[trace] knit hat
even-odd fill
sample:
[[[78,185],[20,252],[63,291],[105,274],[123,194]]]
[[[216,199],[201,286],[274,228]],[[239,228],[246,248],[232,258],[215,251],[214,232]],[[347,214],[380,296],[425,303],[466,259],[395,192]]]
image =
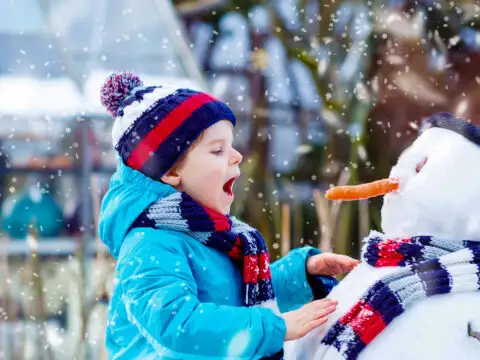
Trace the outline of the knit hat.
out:
[[[109,76],[101,90],[101,101],[104,107],[114,116],[115,120],[112,131],[113,145],[126,165],[138,171],[155,180],[159,180],[174,164],[203,131],[215,123],[222,120],[229,120],[235,127],[236,121],[234,113],[226,104],[208,94],[188,89],[179,89],[163,86],[144,86],[138,76],[128,72],[118,72]]]
[[[466,121],[450,113],[446,112],[440,112],[435,114],[434,114],[424,120],[422,124],[421,132],[433,127],[440,128],[452,131],[457,133],[461,135],[468,140],[475,144],[480,146],[480,127]]]

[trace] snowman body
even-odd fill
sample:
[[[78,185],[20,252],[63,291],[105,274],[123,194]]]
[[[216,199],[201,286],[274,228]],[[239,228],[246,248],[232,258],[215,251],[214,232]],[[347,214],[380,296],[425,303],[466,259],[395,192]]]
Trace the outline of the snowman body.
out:
[[[402,153],[396,165],[392,168],[390,176],[399,179],[400,187],[398,191],[385,195],[382,210],[382,228],[385,235],[396,237],[407,237],[419,235],[429,235],[453,241],[471,240],[480,242],[480,146],[459,131],[443,128],[434,127],[424,131],[412,145]],[[473,335],[480,330],[480,291],[436,295],[414,303],[402,314],[393,320],[358,356],[359,360],[383,359],[396,360],[404,359],[469,360],[480,359],[480,340]],[[387,274],[399,271],[398,267],[375,268],[363,262],[349,274],[335,287],[328,297],[338,300],[338,306],[325,325],[312,331],[303,338],[285,344],[285,358],[289,360],[338,360],[343,359],[338,352],[320,345],[323,338],[334,323],[351,309],[370,286]]]

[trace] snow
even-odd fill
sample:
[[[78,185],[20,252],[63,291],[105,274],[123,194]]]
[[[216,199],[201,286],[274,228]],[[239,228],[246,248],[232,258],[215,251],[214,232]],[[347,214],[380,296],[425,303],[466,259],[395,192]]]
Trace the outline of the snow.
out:
[[[244,330],[237,333],[231,340],[227,350],[227,356],[230,358],[238,357],[240,358],[247,349],[249,344],[251,340],[251,335],[249,330]]]
[[[66,77],[46,80],[41,80],[27,76],[5,75],[0,78],[0,112],[2,115],[21,116],[43,116],[47,115],[51,117],[72,115],[80,112],[82,108],[81,96],[72,80]]]

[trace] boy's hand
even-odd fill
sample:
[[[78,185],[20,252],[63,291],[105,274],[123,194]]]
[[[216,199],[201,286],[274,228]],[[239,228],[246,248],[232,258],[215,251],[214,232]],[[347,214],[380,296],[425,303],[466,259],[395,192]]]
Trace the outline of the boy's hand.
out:
[[[361,262],[348,256],[331,253],[322,253],[309,257],[306,265],[307,273],[311,275],[326,275],[330,276],[339,275],[350,271]]]
[[[287,331],[286,332],[285,341],[295,340],[302,337],[315,328],[322,325],[328,321],[328,315],[335,311],[337,303],[337,300],[325,299],[321,300],[316,300],[309,303],[296,310],[284,313],[281,314],[285,322]]]

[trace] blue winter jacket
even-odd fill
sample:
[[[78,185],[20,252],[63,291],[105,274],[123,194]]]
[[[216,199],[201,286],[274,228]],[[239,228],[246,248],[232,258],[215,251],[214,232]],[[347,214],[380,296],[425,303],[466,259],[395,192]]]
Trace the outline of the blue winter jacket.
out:
[[[194,360],[229,359],[256,359],[276,353],[282,348],[286,330],[284,320],[269,309],[242,306],[242,277],[239,269],[227,255],[204,245],[184,233],[150,228],[129,228],[139,214],[152,203],[175,192],[173,187],[154,181],[121,163],[112,178],[109,189],[102,203],[99,228],[100,237],[117,261],[114,292],[110,303],[107,328],[106,343],[110,359],[171,359]],[[305,262],[307,257],[320,251],[314,248],[304,247],[292,251],[285,257],[271,264],[274,289],[281,312],[291,311],[312,300],[312,291],[306,279]]]

